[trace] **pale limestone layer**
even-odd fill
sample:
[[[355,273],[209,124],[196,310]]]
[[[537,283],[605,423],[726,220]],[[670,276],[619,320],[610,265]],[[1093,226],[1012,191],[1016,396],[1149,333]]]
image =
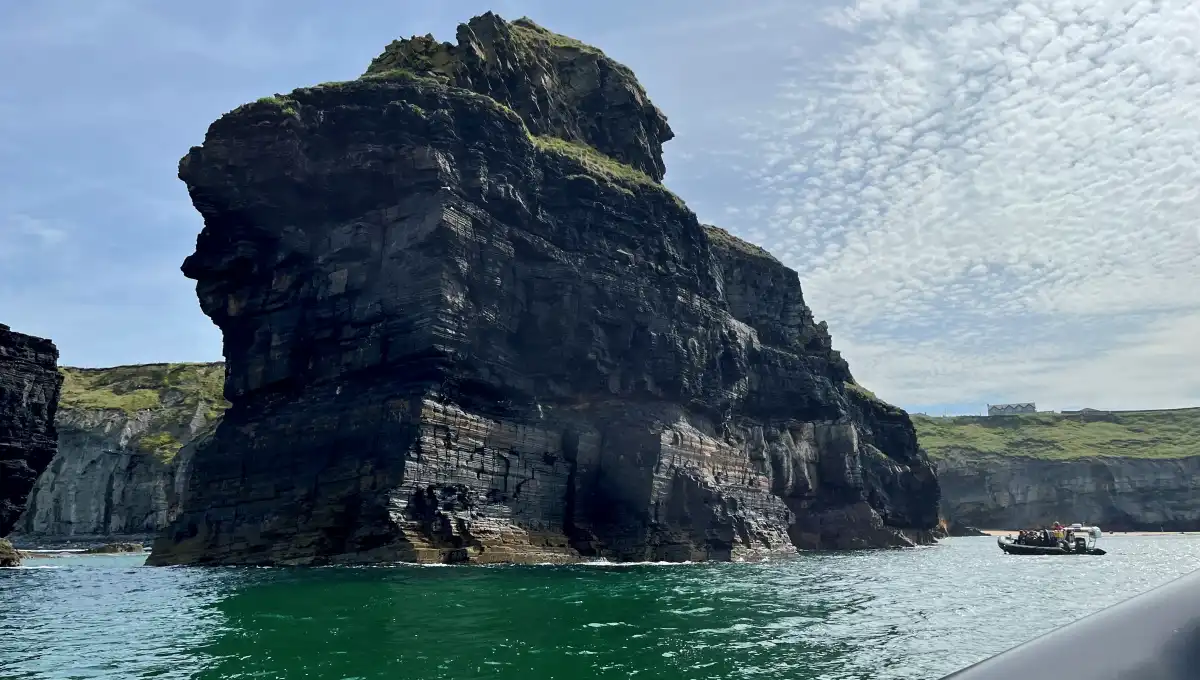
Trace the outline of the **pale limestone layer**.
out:
[[[986,528],[1041,526],[1055,521],[1096,524],[1108,531],[1194,531],[1200,529],[1200,457],[1164,459],[1101,457],[1090,459],[1051,460],[1021,457],[979,456],[964,453],[937,461],[943,493],[943,512],[957,523]]]
[[[38,479],[15,529],[18,539],[27,542],[92,539],[114,536],[154,535],[167,525],[177,510],[180,493],[186,486],[193,446],[187,444],[208,428],[208,404],[201,403],[189,414],[180,414],[184,422],[170,423],[185,444],[169,463],[136,446],[139,438],[158,431],[163,425],[161,417],[149,410],[128,413],[119,410],[81,409],[63,408],[57,412],[58,450],[50,465]]]

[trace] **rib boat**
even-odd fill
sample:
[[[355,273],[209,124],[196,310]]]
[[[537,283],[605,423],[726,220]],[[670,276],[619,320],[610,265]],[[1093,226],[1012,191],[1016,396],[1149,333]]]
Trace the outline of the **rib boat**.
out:
[[[1097,547],[1096,544],[1102,534],[1099,527],[1077,524],[1064,528],[1062,538],[1053,538],[1052,533],[1050,540],[1041,539],[1036,532],[1027,532],[1026,536],[1012,537],[1014,536],[998,537],[997,542],[1001,550],[1008,554],[1023,555],[1105,555],[1106,551]]]

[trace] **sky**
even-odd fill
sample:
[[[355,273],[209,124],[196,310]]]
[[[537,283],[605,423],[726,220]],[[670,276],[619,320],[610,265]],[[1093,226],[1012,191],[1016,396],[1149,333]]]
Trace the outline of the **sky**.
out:
[[[806,300],[830,330],[858,380],[882,398],[919,413],[978,413],[989,403],[1036,401],[1040,409],[1200,406],[1200,4],[1184,0],[660,0],[443,2],[286,0],[274,1],[40,0],[0,4],[0,323],[56,341],[64,366],[220,360],[220,333],[200,311],[192,283],[178,271],[203,226],[176,174],[178,161],[220,114],[267,94],[358,76],[391,39],[427,33],[452,41],[456,24],[490,9],[511,20],[521,16],[599,47],[634,70],[677,134],[666,146],[667,183],[702,219],[764,246],[800,274]]]

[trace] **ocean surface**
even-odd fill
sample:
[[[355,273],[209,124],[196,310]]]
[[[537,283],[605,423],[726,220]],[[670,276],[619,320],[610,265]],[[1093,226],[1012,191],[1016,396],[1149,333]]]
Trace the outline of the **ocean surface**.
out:
[[[1004,556],[991,538],[956,538],[922,549],[834,554],[819,553],[759,564],[611,565],[501,567],[241,568],[146,568],[140,556],[99,556],[35,559],[18,569],[0,569],[0,679],[122,678],[284,679],[657,678],[934,679],[1200,567],[1200,536],[1107,537],[1100,542],[1109,555],[1052,558]]]

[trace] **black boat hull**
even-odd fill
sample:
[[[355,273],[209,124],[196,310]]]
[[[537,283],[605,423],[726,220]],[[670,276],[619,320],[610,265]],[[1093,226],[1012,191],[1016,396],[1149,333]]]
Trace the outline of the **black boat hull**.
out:
[[[1035,546],[1025,545],[1007,541],[1003,538],[998,538],[997,542],[999,546],[1006,554],[1023,555],[1103,555],[1107,553],[1103,549],[1093,548],[1083,552],[1070,551],[1057,547]]]

